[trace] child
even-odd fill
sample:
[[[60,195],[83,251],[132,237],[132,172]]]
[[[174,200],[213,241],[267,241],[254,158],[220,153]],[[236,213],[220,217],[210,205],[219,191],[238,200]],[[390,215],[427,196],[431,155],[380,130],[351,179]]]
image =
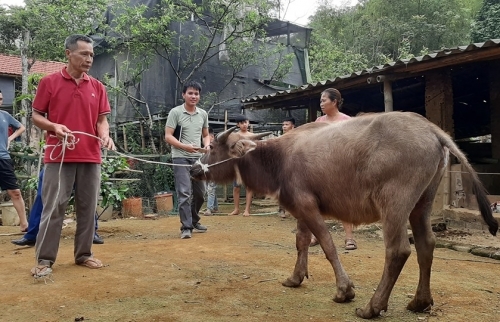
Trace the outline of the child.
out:
[[[247,116],[243,115],[238,115],[236,118],[237,125],[239,129],[239,134],[243,136],[249,136],[253,135],[248,129],[250,124]],[[241,183],[236,180],[233,183],[233,195],[235,207],[233,211],[228,215],[238,215],[240,211],[239,209],[240,193],[241,187]],[[250,190],[246,189],[246,203],[245,210],[243,214],[244,217],[250,216],[250,208],[253,194]]]

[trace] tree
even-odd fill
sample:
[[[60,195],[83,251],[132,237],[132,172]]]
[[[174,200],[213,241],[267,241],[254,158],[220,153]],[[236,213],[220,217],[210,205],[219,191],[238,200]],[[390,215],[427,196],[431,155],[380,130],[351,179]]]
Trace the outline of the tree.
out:
[[[22,99],[20,112],[21,116],[21,123],[27,127],[28,117],[30,109],[28,87],[28,75],[31,67],[38,60],[64,60],[64,40],[68,35],[76,33],[88,34],[101,23],[104,18],[102,14],[109,2],[105,0],[83,0],[79,1],[65,0],[26,0],[26,7],[14,6],[0,9],[0,52],[4,53],[20,55],[22,64]],[[29,140],[29,136],[24,135],[25,140]]]
[[[291,54],[286,53],[284,44],[277,38],[269,37],[266,33],[266,26],[271,19],[272,2],[265,0],[205,0],[201,1],[181,0],[173,2],[168,0],[159,0],[155,6],[149,7],[140,3],[130,3],[112,8],[105,33],[109,35],[107,40],[115,57],[120,56],[127,58],[122,65],[121,79],[115,85],[108,83],[113,92],[126,97],[137,112],[148,124],[149,131],[152,131],[153,124],[147,98],[141,93],[140,85],[144,72],[150,68],[153,59],[161,59],[175,79],[176,104],[183,84],[215,65],[225,76],[223,83],[218,84],[218,90],[205,94],[201,106],[210,112],[214,106],[233,100],[238,100],[256,93],[248,93],[235,95],[225,89],[248,67],[261,66],[263,77],[269,82],[283,79],[291,67]],[[147,112],[144,116],[140,112],[143,106]],[[152,151],[156,149],[151,139],[150,144]]]
[[[391,0],[363,0],[357,6],[350,8],[343,7],[337,8],[327,4],[320,6],[311,21],[311,25],[314,29],[312,39],[323,38],[324,41],[315,41],[313,45],[315,49],[311,56],[311,66],[315,65],[324,58],[325,54],[320,46],[324,46],[326,51],[339,51],[339,57],[353,55],[346,61],[357,62],[362,57],[369,67],[400,59],[409,58],[427,53],[430,50],[440,50],[447,47],[452,47],[470,42],[470,25],[478,9],[479,0],[452,0],[448,1],[434,0],[401,1]],[[322,69],[328,68],[327,64]]]
[[[492,39],[500,38],[500,0],[484,0],[483,4],[475,21],[472,28],[471,34],[473,42],[483,42]]]

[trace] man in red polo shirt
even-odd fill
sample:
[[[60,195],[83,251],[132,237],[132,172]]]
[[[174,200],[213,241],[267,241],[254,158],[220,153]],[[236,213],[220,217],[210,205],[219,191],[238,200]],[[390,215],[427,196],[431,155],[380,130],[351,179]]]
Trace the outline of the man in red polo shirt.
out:
[[[44,77],[39,84],[33,106],[33,123],[41,129],[48,132],[45,156],[45,177],[42,188],[43,210],[36,245],[36,256],[38,265],[32,269],[32,276],[39,277],[50,274],[57,255],[65,210],[74,185],[77,227],[75,234],[74,251],[76,264],[92,268],[102,268],[102,262],[93,256],[91,250],[94,233],[94,217],[100,184],[101,147],[109,149],[116,149],[109,135],[109,126],[106,116],[111,112],[106,91],[104,85],[87,74],[92,65],[94,53],[92,39],[83,35],[72,35],[65,39],[65,52],[68,63],[61,71]],[[63,148],[62,143],[66,140],[76,142],[74,148]],[[84,132],[99,138],[89,136],[73,132]]]

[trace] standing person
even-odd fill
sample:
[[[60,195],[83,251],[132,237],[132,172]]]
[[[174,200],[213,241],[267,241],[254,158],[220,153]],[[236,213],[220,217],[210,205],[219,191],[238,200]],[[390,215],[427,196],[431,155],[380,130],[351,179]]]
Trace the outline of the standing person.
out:
[[[91,249],[95,230],[94,219],[100,185],[101,147],[114,150],[115,146],[113,141],[109,136],[109,125],[107,119],[110,109],[106,90],[103,84],[87,74],[92,65],[94,56],[92,39],[83,35],[71,35],[65,39],[65,53],[68,63],[62,70],[44,77],[40,82],[33,104],[33,123],[41,129],[48,131],[47,146],[44,161],[45,165],[42,192],[43,210],[36,245],[36,253],[37,265],[31,271],[33,276],[38,277],[50,274],[57,256],[65,210],[74,187],[77,227],[76,228],[74,246],[75,263],[89,268],[102,268],[102,262],[93,256]],[[75,142],[74,148],[65,149],[64,141]],[[72,131],[87,133],[96,137],[93,137]]]
[[[189,168],[198,160],[201,155],[199,151],[200,147],[200,141],[203,140],[203,144],[206,149],[210,149],[210,138],[208,130],[208,115],[206,111],[196,106],[199,102],[202,88],[200,84],[194,81],[191,81],[183,86],[182,96],[185,103],[173,108],[170,112],[167,119],[165,130],[165,141],[172,146],[172,158],[176,193],[177,193],[181,226],[181,239],[191,238],[193,229],[199,232],[206,232],[208,228],[200,224],[200,219],[199,212],[204,202],[205,188],[205,182],[192,180],[189,173]]]
[[[24,200],[18,185],[13,166],[8,150],[11,142],[25,131],[25,126],[15,119],[6,111],[0,110],[0,187],[2,190],[6,190],[20,219],[20,228],[21,232],[25,232],[28,227]],[[9,137],[9,125],[16,129]],[[3,103],[3,95],[0,90],[0,107]]]
[[[283,134],[285,134],[289,132],[291,130],[295,128],[295,120],[293,117],[289,117],[289,118],[284,119],[282,125]]]
[[[241,187],[242,183],[240,177],[233,182],[233,196],[235,207],[233,211],[228,215],[239,215],[240,209],[240,195]],[[236,118],[237,125],[239,129],[238,133],[243,136],[252,136],[253,134],[248,131],[250,123],[248,117],[245,115],[238,115]],[[246,201],[245,210],[243,214],[244,217],[250,216],[250,210],[253,194],[247,187],[246,192]]]
[[[44,171],[42,168],[39,175],[39,178],[36,197],[31,209],[29,218],[28,227],[27,231],[25,235],[19,239],[10,241],[14,244],[18,246],[35,246],[37,235],[38,235],[40,222],[43,209],[42,196],[42,191],[43,175]],[[103,244],[104,240],[99,236],[97,232],[98,226],[98,219],[96,211],[95,220],[95,232],[93,240],[93,244]]]
[[[332,88],[328,88],[322,92],[320,101],[320,105],[322,112],[326,114],[316,119],[316,122],[330,122],[330,123],[347,120],[351,118],[351,117],[341,112],[340,112],[343,102],[340,92],[336,89]],[[353,235],[353,224],[345,222],[342,222],[344,228],[345,234],[345,250],[353,250],[357,249],[357,245]],[[314,246],[319,244],[319,243],[314,235],[312,235],[310,246]]]
[[[292,117],[290,117],[283,120],[282,126],[283,134],[285,134],[295,128],[295,119]],[[281,205],[281,203],[279,206],[278,213],[281,218],[286,218],[285,208],[284,210]]]
[[[218,202],[216,194],[217,185],[214,181],[209,181],[207,184],[207,209],[204,214],[206,216],[212,216],[214,212],[218,212]],[[209,130],[210,142],[212,142],[213,141],[215,137],[213,128],[210,127]]]

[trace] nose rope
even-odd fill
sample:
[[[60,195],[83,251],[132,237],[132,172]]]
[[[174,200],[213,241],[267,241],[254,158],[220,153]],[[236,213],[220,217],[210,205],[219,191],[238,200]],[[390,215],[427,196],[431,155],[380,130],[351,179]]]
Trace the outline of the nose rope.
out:
[[[233,158],[229,158],[215,163],[208,165],[210,164],[205,164],[201,162],[201,158],[196,161],[195,164],[195,165],[199,165],[203,171],[205,173],[209,171],[209,168],[223,163],[228,161],[240,158],[241,157],[237,157]]]

